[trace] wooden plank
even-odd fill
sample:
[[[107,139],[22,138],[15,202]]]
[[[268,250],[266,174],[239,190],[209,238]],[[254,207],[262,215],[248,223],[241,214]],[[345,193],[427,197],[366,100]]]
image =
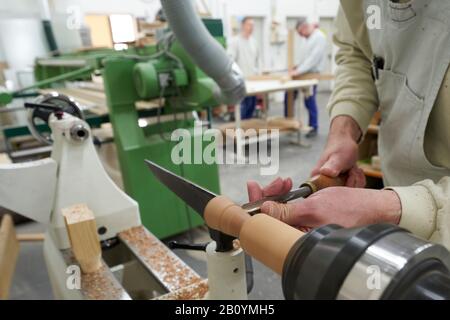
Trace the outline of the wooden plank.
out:
[[[2,222],[0,228],[0,300],[4,299],[8,299],[11,284],[17,260],[19,249],[19,244],[17,240],[14,225],[13,220],[11,216],[7,214],[3,216]]]
[[[160,29],[166,27],[167,24],[163,22],[158,21],[152,22],[148,22],[140,20],[138,20],[137,23],[138,23],[139,31],[149,31],[144,29],[149,29],[153,31],[155,29]]]
[[[258,130],[265,129],[269,131],[268,134],[272,130],[278,130],[281,132],[292,132],[297,131],[301,129],[301,124],[298,120],[289,118],[284,118],[279,117],[266,120],[260,119],[254,119],[242,120],[241,123],[240,129],[244,130],[244,137],[258,136]],[[228,135],[233,138],[235,138],[235,132],[236,128],[234,123],[230,123],[219,126],[219,128],[222,132],[223,135]],[[250,129],[256,129],[254,130],[246,131]]]
[[[288,71],[292,70],[295,66],[294,56],[295,52],[294,53],[295,45],[295,30],[291,29],[293,30],[289,30],[288,35],[288,40],[287,44],[288,48],[287,52],[288,56],[287,58],[288,64]],[[294,92],[292,91],[288,91],[287,94],[287,117],[289,118],[293,118],[294,116],[294,103],[295,105]]]
[[[268,120],[268,124],[269,128],[274,129],[272,128],[277,128],[281,130],[299,130],[301,127],[301,123],[297,119],[287,118],[278,117],[274,118],[269,118]]]
[[[41,233],[36,233],[38,234],[17,234],[17,240],[20,242],[39,242],[44,241],[45,237],[45,234]]]
[[[246,76],[246,80],[251,81],[255,81],[274,80],[283,81],[285,82],[291,80],[308,80],[327,81],[334,80],[335,76],[332,74],[314,73],[310,73],[299,75],[294,77],[290,77],[288,74],[276,73],[267,73],[269,74],[255,75],[247,77]]]
[[[112,48],[113,44],[112,33],[110,25],[109,16],[107,15],[96,15],[98,14],[89,15],[89,14],[84,16],[84,21],[88,26],[90,30],[91,34],[92,46],[95,47],[105,47]]]
[[[84,273],[89,273],[94,272],[101,267],[101,249],[94,215],[90,209],[84,204],[79,204],[61,210],[64,217],[67,230],[73,253]]]
[[[68,96],[73,98],[77,102],[81,104],[84,107],[91,112],[96,114],[100,116],[108,113],[107,105],[106,104],[106,100],[99,99],[92,96],[84,95],[83,96],[79,94],[79,92],[73,90],[75,89],[65,88],[60,88],[56,89],[43,89],[39,90],[40,93],[45,94],[53,92],[57,92]],[[93,90],[85,90],[86,94]]]
[[[297,90],[303,88],[308,88],[319,83],[317,80],[301,80],[285,81],[285,82],[274,80],[261,80],[259,81],[246,81],[247,95],[267,94],[282,91],[292,91]]]
[[[288,70],[291,70],[295,65],[295,57],[294,59],[295,51],[295,35],[296,31],[293,29],[292,29],[288,31],[287,50],[287,55]]]
[[[85,107],[91,112],[98,115],[103,115],[108,114],[108,110],[106,97],[104,92],[99,91],[88,88],[60,88],[56,89],[41,89],[40,92],[44,94],[47,94],[55,91],[73,98],[76,101]],[[134,104],[138,110],[145,110],[158,109],[160,101],[158,100],[153,100],[149,101],[138,101]],[[161,102],[164,106],[165,101],[163,98]]]
[[[263,74],[259,75],[246,76],[246,81],[261,81],[272,80],[284,82],[291,80],[291,78],[289,75],[285,74]]]
[[[72,91],[75,96],[80,95],[78,96],[84,97],[88,100],[96,101],[99,105],[100,104],[106,105],[106,96],[104,92],[87,89],[81,88],[67,88]]]
[[[332,74],[313,73],[309,73],[305,74],[297,76],[294,77],[295,80],[309,80],[328,81],[336,79],[334,78],[336,77]]]

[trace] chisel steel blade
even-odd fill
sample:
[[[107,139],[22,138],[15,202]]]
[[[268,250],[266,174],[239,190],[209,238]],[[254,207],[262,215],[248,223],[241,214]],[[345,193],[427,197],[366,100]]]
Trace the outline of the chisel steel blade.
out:
[[[149,160],[145,160],[145,161],[157,179],[173,192],[188,205],[203,217],[204,209],[210,200],[217,196],[217,195],[173,173]]]
[[[276,196],[266,197],[259,200],[242,205],[241,207],[245,210],[251,215],[259,213],[264,202],[271,201],[282,203],[286,203],[293,200],[300,198],[304,198],[310,195],[312,191],[310,187],[304,186],[297,189],[292,190],[285,194]]]

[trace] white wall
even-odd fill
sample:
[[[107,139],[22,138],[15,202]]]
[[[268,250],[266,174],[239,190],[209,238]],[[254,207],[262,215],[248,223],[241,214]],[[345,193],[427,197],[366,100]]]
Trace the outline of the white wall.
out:
[[[308,16],[317,20],[321,17],[335,17],[340,0],[206,0],[214,17],[223,19],[226,37],[231,34],[231,26],[230,22],[232,17],[253,16],[263,18],[263,23],[261,27],[263,36],[260,46],[263,48],[264,66],[266,70],[285,68],[287,64],[287,58],[286,43],[275,45],[270,44],[270,28],[273,18],[281,24],[281,30],[286,34],[282,35],[287,38],[286,20],[290,17]],[[81,47],[81,40],[77,28],[72,27],[77,20],[82,23],[84,14],[102,14],[119,13],[130,14],[136,17],[145,17],[151,22],[160,7],[160,0],[48,0],[51,13],[54,32],[59,48],[63,51],[70,51]],[[0,0],[0,21],[5,24],[7,20],[12,25],[15,19],[26,19],[28,26],[33,25],[35,30],[30,31],[27,38],[25,33],[20,36],[21,41],[13,41],[15,30],[8,31],[2,30],[0,36],[0,58],[6,59],[19,69],[27,68],[36,55],[46,55],[47,47],[38,24],[41,16],[40,9],[40,0]],[[26,52],[31,58],[24,59],[21,54],[15,55],[14,52]],[[275,7],[275,12],[271,9]]]
[[[0,3],[0,19],[11,18],[17,18],[32,17],[34,18],[39,17],[40,8],[39,5],[39,0],[2,0]]]
[[[275,60],[279,65],[280,58],[284,61],[285,57],[277,57],[278,53],[287,50],[283,47],[271,48],[269,37],[272,18],[272,7],[276,8],[275,19],[283,24],[288,17],[308,16],[317,20],[321,17],[327,16],[334,16],[337,11],[339,0],[206,0],[214,17],[223,18],[226,35],[231,35],[230,17],[238,17],[248,15],[264,18],[264,24],[262,32],[267,35],[265,43],[261,45],[264,49],[265,64],[266,68],[276,67]],[[137,17],[147,17],[151,21],[160,7],[160,0],[48,0],[54,26],[55,37],[61,50],[67,51],[79,48],[82,44],[77,30],[70,27],[70,22],[74,19],[83,19],[84,14],[97,14],[120,13],[130,14]],[[40,0],[11,0],[9,1],[0,1],[0,18],[40,18]]]
[[[0,42],[0,61],[2,61],[2,62],[6,61],[6,57],[4,52],[2,44]]]
[[[77,28],[72,27],[83,22],[83,18],[84,14],[100,14],[119,13],[130,14],[137,17],[148,17],[153,18],[160,7],[160,0],[49,0],[49,4],[55,36],[58,46],[63,51],[70,51],[81,47],[81,40]],[[10,0],[8,1],[0,0],[0,21],[20,18],[37,20],[41,18],[40,0]],[[5,48],[1,48],[0,52],[5,51]]]
[[[154,17],[157,11],[160,7],[160,3],[159,0],[52,0],[52,13],[69,15],[72,8],[78,8],[82,15],[87,14],[130,14],[134,16],[144,17],[145,16]]]
[[[70,51],[81,47],[81,39],[78,30],[79,26],[83,23],[83,16],[89,14],[129,14],[138,17],[146,17],[152,20],[160,7],[160,0],[52,0],[51,5],[52,17],[55,35],[60,50],[65,51]]]
[[[0,42],[6,59],[10,67],[15,69],[26,68],[32,68],[34,64],[34,57],[37,56],[46,54],[47,49],[45,45],[45,37],[41,25],[41,21],[38,19],[25,18],[27,19],[18,18],[13,19],[5,19],[0,21]]]

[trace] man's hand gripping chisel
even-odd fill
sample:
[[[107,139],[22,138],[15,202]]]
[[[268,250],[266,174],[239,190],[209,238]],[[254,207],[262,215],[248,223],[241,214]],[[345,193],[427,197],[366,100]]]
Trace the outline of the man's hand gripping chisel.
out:
[[[300,185],[300,187],[292,190],[287,193],[281,195],[266,197],[254,202],[252,202],[242,205],[242,208],[252,215],[255,214],[260,213],[261,207],[265,202],[269,201],[273,201],[281,203],[286,203],[293,200],[301,198],[306,198],[312,194],[327,187],[345,186],[345,182],[346,180],[344,175],[339,176],[335,178],[328,177],[323,175],[319,175],[312,178],[308,181]]]

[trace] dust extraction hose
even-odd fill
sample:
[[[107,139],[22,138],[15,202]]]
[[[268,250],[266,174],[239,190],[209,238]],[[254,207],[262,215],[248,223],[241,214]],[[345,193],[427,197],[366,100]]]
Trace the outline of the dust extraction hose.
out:
[[[231,105],[239,103],[246,95],[245,81],[239,68],[235,62],[229,57],[223,47],[211,36],[206,28],[197,14],[192,0],[161,0],[162,6],[169,24],[177,39],[193,60],[203,71],[217,83],[220,88],[216,94],[218,100],[222,103]]]

